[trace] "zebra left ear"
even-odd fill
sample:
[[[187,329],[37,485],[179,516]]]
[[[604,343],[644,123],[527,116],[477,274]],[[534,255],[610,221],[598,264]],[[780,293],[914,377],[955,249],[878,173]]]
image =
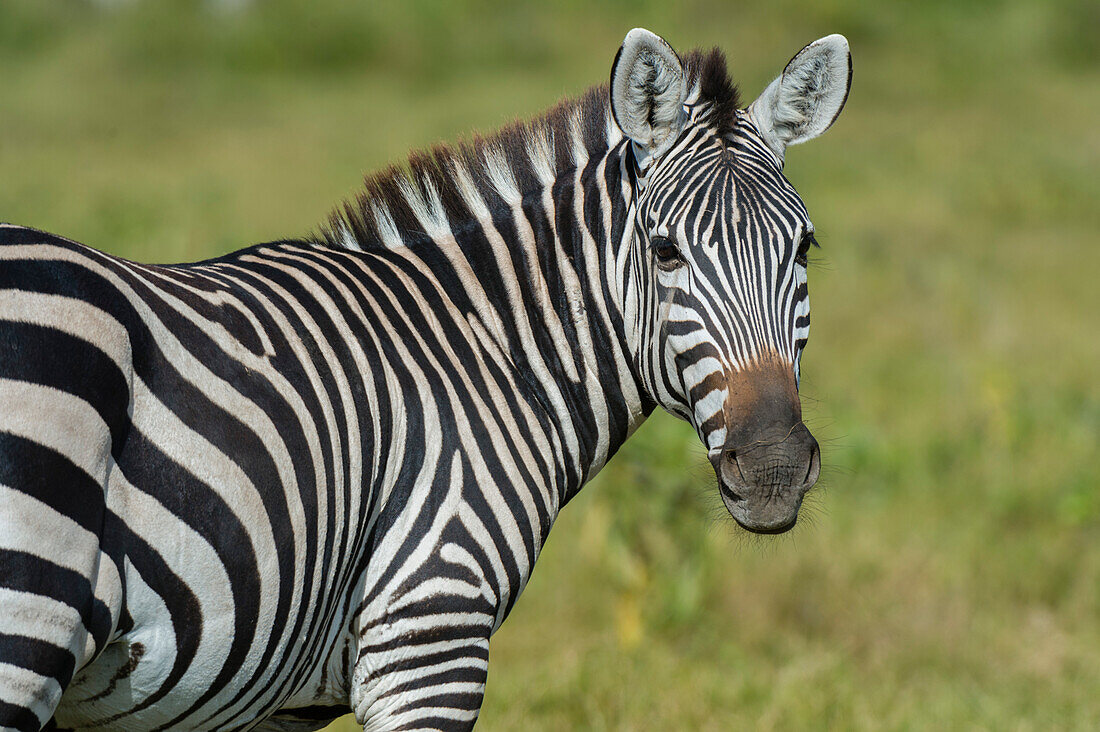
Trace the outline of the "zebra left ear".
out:
[[[610,88],[611,110],[615,121],[626,136],[632,140],[641,161],[660,155],[673,143],[685,124],[683,105],[687,93],[682,65],[676,53],[664,39],[643,28],[635,28],[628,33],[615,58],[611,72]]]
[[[791,59],[779,78],[775,79],[749,107],[749,112],[766,142],[782,162],[786,147],[815,138],[831,126],[843,108],[850,88],[852,68],[848,41],[843,35],[834,34],[810,43]]]

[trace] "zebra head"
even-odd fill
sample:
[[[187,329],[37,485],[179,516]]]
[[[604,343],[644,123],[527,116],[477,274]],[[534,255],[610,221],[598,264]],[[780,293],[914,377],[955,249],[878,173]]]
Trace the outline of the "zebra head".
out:
[[[612,113],[630,148],[625,157],[632,188],[633,233],[621,264],[627,337],[641,381],[657,404],[692,423],[709,452],[725,507],[741,526],[759,533],[780,533],[794,526],[803,497],[819,477],[819,446],[803,422],[798,390],[800,357],[808,336],[807,252],[815,243],[813,226],[801,199],[781,172],[786,147],[816,137],[832,124],[845,103],[852,74],[847,40],[835,34],[806,45],[748,109],[740,109],[720,52],[691,55],[684,64],[665,40],[640,28],[628,33],[612,67],[610,92]]]

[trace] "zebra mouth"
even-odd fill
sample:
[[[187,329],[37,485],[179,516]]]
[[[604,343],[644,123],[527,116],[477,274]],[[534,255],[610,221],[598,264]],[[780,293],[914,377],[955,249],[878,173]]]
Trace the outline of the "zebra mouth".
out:
[[[719,482],[719,490],[728,511],[738,526],[750,532],[760,535],[776,535],[785,533],[793,529],[797,522],[799,509],[801,505],[800,497],[791,508],[789,519],[782,523],[762,523],[758,520],[753,520],[753,502],[722,482]],[[778,507],[771,505],[772,512]]]
[[[728,487],[719,481],[719,488],[722,495],[735,503],[741,503],[745,501],[745,497]]]
[[[797,514],[788,524],[773,528],[755,528],[748,526],[740,521],[736,516],[733,517],[735,522],[742,528],[753,533],[760,535],[777,535],[785,533],[793,529],[797,522]]]

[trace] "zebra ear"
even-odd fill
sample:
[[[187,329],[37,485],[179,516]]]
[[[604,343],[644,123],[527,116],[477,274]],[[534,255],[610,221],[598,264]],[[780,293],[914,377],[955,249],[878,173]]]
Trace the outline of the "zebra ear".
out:
[[[673,143],[685,124],[683,105],[687,90],[682,65],[676,53],[664,39],[643,28],[634,28],[626,36],[616,56],[611,70],[610,93],[612,113],[616,122],[625,135],[632,140],[642,160],[661,154]]]
[[[844,107],[850,87],[852,68],[848,41],[843,35],[833,34],[810,43],[791,59],[782,72],[749,107],[749,111],[765,141],[782,161],[786,147],[813,139],[830,127]]]

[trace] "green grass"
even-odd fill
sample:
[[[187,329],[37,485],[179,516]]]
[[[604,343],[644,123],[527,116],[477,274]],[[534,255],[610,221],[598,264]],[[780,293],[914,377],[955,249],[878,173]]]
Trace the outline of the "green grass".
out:
[[[77,2],[10,0],[0,7],[0,220],[38,226],[126,256],[155,261],[194,259],[309,230],[358,185],[359,175],[418,147],[530,114],[603,79],[625,30],[644,24],[679,46],[721,45],[750,99],[806,41],[834,31],[849,36],[856,61],[853,93],[839,122],[823,139],[788,152],[788,174],[810,207],[823,247],[810,274],[815,328],[803,365],[807,418],[823,445],[826,470],[807,517],[791,535],[768,540],[746,539],[725,518],[694,433],[668,417],[656,416],[562,515],[522,601],[493,642],[489,688],[479,729],[1094,729],[1100,726],[1100,407],[1097,273],[1100,269],[1100,10],[1088,0],[881,3],[859,0],[757,3],[745,8],[725,3],[407,3],[347,4],[275,0],[225,14],[197,2],[122,3],[111,13]]]

